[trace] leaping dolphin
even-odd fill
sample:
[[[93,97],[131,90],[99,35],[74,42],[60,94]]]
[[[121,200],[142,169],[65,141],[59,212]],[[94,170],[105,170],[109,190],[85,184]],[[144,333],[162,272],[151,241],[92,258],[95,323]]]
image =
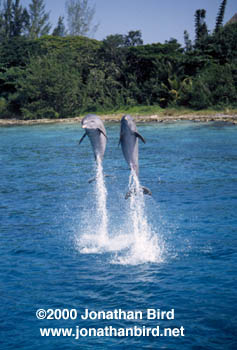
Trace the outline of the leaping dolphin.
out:
[[[136,125],[133,119],[130,115],[124,115],[121,120],[120,138],[119,143],[120,144],[121,143],[122,150],[124,157],[131,169],[132,170],[134,170],[138,178],[139,171],[138,160],[138,137],[144,143],[146,142],[143,137],[139,134],[137,130]],[[143,191],[144,194],[148,194],[151,195],[151,191],[147,188],[146,187],[142,187]],[[132,193],[128,192],[125,198],[127,199],[131,194]]]
[[[103,123],[99,116],[92,114],[88,114],[81,120],[82,128],[86,130],[85,131],[84,135],[80,138],[79,144],[82,142],[86,135],[89,137],[94,154],[96,163],[102,162],[104,155],[107,141],[107,137],[105,128]]]

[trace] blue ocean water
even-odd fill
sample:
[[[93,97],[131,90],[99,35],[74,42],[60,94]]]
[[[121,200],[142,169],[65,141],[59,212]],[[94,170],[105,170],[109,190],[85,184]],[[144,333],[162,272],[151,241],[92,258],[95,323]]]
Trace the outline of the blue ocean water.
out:
[[[237,127],[228,124],[179,122],[171,124],[154,124],[138,125],[139,131],[147,141],[146,145],[140,144],[140,183],[150,188],[153,197],[145,196],[141,209],[141,225],[148,233],[144,238],[144,232],[134,237],[134,218],[130,200],[124,200],[128,187],[130,172],[118,144],[119,124],[107,124],[108,143],[103,165],[105,176],[106,204],[106,237],[98,233],[98,203],[96,183],[88,184],[88,179],[94,177],[96,172],[92,151],[87,138],[79,147],[78,142],[83,132],[79,124],[0,127],[0,286],[1,332],[0,349],[84,349],[154,349],[231,350],[237,348],[236,334],[237,320],[236,280],[237,176]],[[40,335],[40,327],[104,327],[109,325],[118,328],[138,326],[155,327],[184,328],[184,336],[112,337],[44,337]],[[79,316],[87,308],[94,311],[119,309],[135,311],[140,309],[145,316],[147,309],[174,310],[175,319],[171,320],[109,320],[40,320],[36,318],[36,309],[76,309]],[[139,243],[133,244],[136,237]]]

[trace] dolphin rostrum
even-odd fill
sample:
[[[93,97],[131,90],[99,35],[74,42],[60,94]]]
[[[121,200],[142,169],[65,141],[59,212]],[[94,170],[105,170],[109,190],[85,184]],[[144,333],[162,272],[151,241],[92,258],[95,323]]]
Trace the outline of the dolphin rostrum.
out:
[[[83,118],[81,122],[82,126],[85,130],[84,134],[81,138],[79,142],[79,144],[82,142],[86,135],[89,137],[92,147],[94,153],[95,159],[97,163],[102,162],[106,146],[107,141],[107,137],[105,128],[103,123],[99,116],[92,114],[88,114]]]
[[[137,130],[136,125],[133,119],[130,115],[124,115],[121,120],[120,138],[119,143],[120,144],[121,143],[122,150],[124,157],[131,169],[131,170],[136,171],[135,172],[138,178],[139,171],[138,158],[138,139],[142,140],[143,144],[145,141],[143,137],[139,134]],[[151,191],[147,188],[146,187],[142,187],[144,194],[148,194],[151,195]],[[127,198],[132,194],[128,192],[125,198],[127,199]]]

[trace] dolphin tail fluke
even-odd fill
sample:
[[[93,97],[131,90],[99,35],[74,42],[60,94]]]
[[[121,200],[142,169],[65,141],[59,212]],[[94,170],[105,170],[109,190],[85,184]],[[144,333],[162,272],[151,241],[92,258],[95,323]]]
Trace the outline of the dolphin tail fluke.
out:
[[[136,191],[132,190],[130,190],[126,193],[125,198],[126,200],[133,195],[136,195],[137,194]],[[151,197],[152,193],[147,187],[141,186],[141,188],[143,192],[143,194],[148,195],[150,195]]]
[[[143,186],[141,187],[143,191],[143,194],[148,195],[150,195],[151,197],[152,193],[153,192],[149,191],[151,190],[146,187]]]

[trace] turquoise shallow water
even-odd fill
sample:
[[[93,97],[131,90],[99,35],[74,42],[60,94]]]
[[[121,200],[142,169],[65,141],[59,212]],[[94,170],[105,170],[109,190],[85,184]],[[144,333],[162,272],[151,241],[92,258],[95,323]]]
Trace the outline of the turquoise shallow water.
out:
[[[129,180],[129,170],[118,146],[119,124],[107,124],[108,144],[104,161],[104,172],[112,176],[106,178],[108,227],[109,241],[103,248],[92,251],[84,249],[78,243],[83,235],[96,235],[96,222],[95,185],[87,182],[95,173],[93,156],[88,139],[78,146],[82,131],[79,125],[61,125],[0,128],[0,233],[1,237],[0,254],[1,343],[0,349],[170,349],[195,350],[224,349],[231,350],[237,348],[236,336],[237,318],[236,281],[237,175],[237,127],[232,125],[212,123],[208,124],[182,122],[163,125],[151,124],[138,126],[140,132],[148,142],[140,145],[140,182],[151,189],[154,196],[145,198],[144,214],[153,236],[157,238],[157,259],[149,261],[151,245],[147,245],[148,254],[138,252],[139,258],[129,255],[129,247],[133,238],[129,213],[129,202],[124,200]],[[40,337],[40,327],[103,327],[110,325],[117,327],[145,326],[150,327],[184,327],[184,337],[82,337],[78,340],[72,337]],[[38,308],[49,309],[77,309],[79,315],[86,308],[93,310],[145,310],[150,308],[176,311],[174,320],[109,320],[38,320],[34,314]]]

